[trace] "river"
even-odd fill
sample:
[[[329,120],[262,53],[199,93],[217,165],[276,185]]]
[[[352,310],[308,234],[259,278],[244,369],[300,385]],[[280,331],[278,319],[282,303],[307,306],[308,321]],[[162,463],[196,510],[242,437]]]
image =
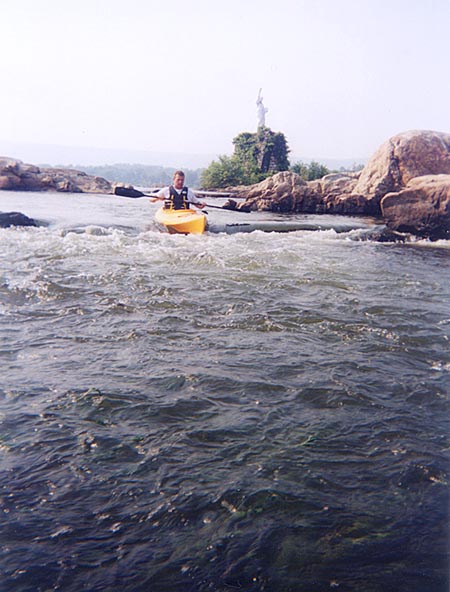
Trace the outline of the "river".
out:
[[[0,585],[1,592],[97,591],[120,592],[258,592],[448,592],[450,300],[449,243],[444,241],[401,244],[368,240],[363,226],[345,232],[337,219],[334,229],[281,232],[220,232],[224,224],[240,221],[245,214],[209,210],[212,231],[202,236],[172,236],[159,232],[151,222],[156,204],[111,196],[0,192],[0,211],[16,210],[47,223],[41,227],[1,229],[0,456],[1,460]],[[317,217],[288,217],[289,222],[317,222]]]

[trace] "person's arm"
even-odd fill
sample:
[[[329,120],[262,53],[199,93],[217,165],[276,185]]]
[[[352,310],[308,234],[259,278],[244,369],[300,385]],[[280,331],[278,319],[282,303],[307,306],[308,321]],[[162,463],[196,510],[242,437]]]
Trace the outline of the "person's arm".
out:
[[[187,197],[189,202],[195,205],[201,209],[205,207],[205,203],[198,199],[194,192],[189,188],[188,189],[188,193]]]
[[[169,192],[169,188],[167,187],[162,189],[150,199],[150,202],[155,203],[153,202],[159,201],[163,201],[168,198],[170,194]]]

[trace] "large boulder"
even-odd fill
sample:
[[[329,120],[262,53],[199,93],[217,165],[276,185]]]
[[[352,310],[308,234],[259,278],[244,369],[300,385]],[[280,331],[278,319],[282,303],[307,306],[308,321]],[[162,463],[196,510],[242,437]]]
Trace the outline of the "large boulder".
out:
[[[390,192],[397,192],[407,186],[411,179],[426,175],[450,174],[450,134],[432,131],[409,131],[394,136],[381,145],[365,166],[353,190],[354,195],[363,195],[368,201],[373,214],[380,214],[379,204],[382,198]]]
[[[241,208],[247,210],[251,210],[274,211],[278,212],[315,211],[315,205],[317,200],[314,191],[310,190],[307,183],[303,180],[301,176],[295,173],[284,171],[274,175],[257,184],[251,186],[238,188],[238,196],[245,199],[245,203],[241,204]]]
[[[381,203],[382,213],[388,227],[395,231],[412,233],[416,235],[437,239],[441,238],[450,239],[450,174],[438,174],[421,176],[413,178],[407,183],[406,187],[396,192],[389,193],[382,198]]]
[[[92,176],[78,170],[62,168],[41,168],[34,165],[23,163],[22,161],[5,157],[0,157],[0,189],[9,190],[34,191],[50,191],[84,193],[112,193],[112,186],[110,182],[101,177]]]
[[[371,213],[368,209],[366,201],[363,196],[352,194],[360,173],[343,172],[341,173],[333,173],[326,175],[320,179],[308,182],[308,186],[318,195],[320,195],[320,202],[316,211],[325,213],[345,215],[362,215]]]

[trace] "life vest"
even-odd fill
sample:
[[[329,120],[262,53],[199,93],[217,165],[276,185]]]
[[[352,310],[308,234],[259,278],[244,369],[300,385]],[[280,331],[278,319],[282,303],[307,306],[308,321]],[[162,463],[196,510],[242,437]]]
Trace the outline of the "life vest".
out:
[[[172,185],[169,188],[169,197],[165,201],[165,208],[178,210],[183,209],[189,209],[188,194],[188,188],[184,186],[179,194]]]

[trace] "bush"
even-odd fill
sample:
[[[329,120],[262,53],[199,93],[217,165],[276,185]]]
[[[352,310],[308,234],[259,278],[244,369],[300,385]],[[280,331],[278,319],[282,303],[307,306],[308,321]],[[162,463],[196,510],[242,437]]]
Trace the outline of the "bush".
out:
[[[203,172],[201,178],[201,184],[203,188],[208,189],[222,188],[230,186],[255,184],[277,172],[289,169],[288,153],[289,151],[284,134],[272,132],[269,128],[261,127],[257,133],[244,132],[235,137],[233,141],[234,147],[234,153],[232,157],[220,156],[218,161],[214,161]]]
[[[241,165],[235,158],[226,156],[219,156],[219,161],[213,161],[203,172],[201,178],[201,186],[206,189],[217,188],[222,188],[240,184],[243,173]]]
[[[309,165],[305,165],[304,163],[300,162],[293,165],[290,170],[295,173],[299,174],[304,180],[309,181],[322,178],[324,176],[330,173],[330,171],[326,166],[319,163],[313,160]]]

